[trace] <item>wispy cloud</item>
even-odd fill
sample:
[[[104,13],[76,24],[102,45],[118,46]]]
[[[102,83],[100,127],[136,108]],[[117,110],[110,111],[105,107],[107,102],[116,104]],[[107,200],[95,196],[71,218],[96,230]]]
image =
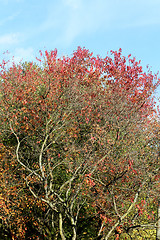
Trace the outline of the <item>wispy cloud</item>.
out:
[[[109,26],[110,22],[110,19],[112,19],[112,17],[109,10],[110,8],[110,2],[101,0],[87,0],[89,1],[79,0],[75,1],[71,0],[64,0],[65,4],[65,28],[64,28],[62,33],[61,40],[65,42],[66,45],[70,45],[77,37],[84,35],[89,35],[95,33],[98,29],[106,27],[105,25]]]
[[[45,20],[41,25],[38,32],[44,31],[42,32],[49,31],[54,31],[56,36],[53,42],[68,46],[75,40],[75,39],[83,34],[91,34],[97,31],[98,28],[102,27],[102,24],[108,20],[108,25],[110,16],[108,4],[109,5],[111,4],[107,1],[99,0],[90,0],[86,1],[82,0],[61,0],[56,3],[57,4],[53,3],[48,6],[48,12],[47,16]]]
[[[125,0],[119,1],[114,0],[112,3],[111,8],[110,10],[115,17],[114,18],[112,23],[112,27],[116,28],[136,28],[149,27],[155,25],[160,24],[160,17],[159,13],[160,9],[160,1],[158,0],[150,1],[152,0],[139,0],[137,4],[137,0],[133,0],[131,1]],[[116,8],[114,4],[113,3],[116,2]]]
[[[18,13],[14,13],[14,14],[7,17],[1,20],[0,21],[0,26],[1,26],[7,23],[8,22],[9,22],[15,19],[18,15]]]
[[[147,0],[139,0],[138,5],[137,4],[137,0],[127,1],[129,0],[112,0],[114,1],[106,0],[60,0],[57,2],[50,3],[48,9],[48,13],[45,15],[47,16],[45,20],[41,26],[39,31],[51,31],[55,32],[54,44],[58,45],[69,46],[79,37],[83,36],[90,36],[95,33],[99,31],[106,31],[112,30],[128,28],[128,29],[155,25],[160,24],[160,17],[159,13],[160,7],[160,2],[157,0],[153,1]]]
[[[34,51],[35,50],[31,47],[27,47],[29,48],[16,48],[14,54],[14,62],[19,63],[17,62],[24,61],[22,62],[26,61],[30,61],[35,60]]]
[[[82,35],[90,35],[95,33],[100,30],[104,31],[120,29],[129,28],[127,29],[136,28],[148,27],[160,24],[160,17],[159,13],[160,9],[160,1],[156,0],[155,1],[145,0],[139,0],[138,5],[136,0],[129,1],[127,0],[112,0],[114,1],[106,0],[107,1],[101,0],[87,0],[89,1],[81,0],[64,0],[67,6],[66,13],[65,29],[63,31],[63,38],[67,44],[71,44],[74,40],[76,38]]]
[[[18,33],[10,33],[8,34],[7,34],[0,36],[0,45],[6,45],[4,46],[8,45],[11,45],[18,44],[20,40],[19,38],[20,34]]]

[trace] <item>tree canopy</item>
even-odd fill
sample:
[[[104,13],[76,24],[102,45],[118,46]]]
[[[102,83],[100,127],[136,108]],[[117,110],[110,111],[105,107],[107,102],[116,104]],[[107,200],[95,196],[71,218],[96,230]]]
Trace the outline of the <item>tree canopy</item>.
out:
[[[19,236],[23,239],[39,239],[39,236],[43,239],[106,239],[129,239],[136,229],[156,228],[156,212],[159,193],[159,179],[160,175],[159,166],[159,114],[155,106],[154,94],[160,82],[157,75],[153,75],[151,71],[145,72],[135,58],[123,56],[121,50],[112,52],[104,58],[94,55],[84,48],[78,47],[71,57],[65,56],[58,58],[57,50],[40,52],[39,63],[35,64],[31,62],[21,64],[14,64],[8,68],[4,60],[1,64],[1,93],[0,97],[1,141],[0,149],[1,157],[0,177],[2,182],[0,194],[1,211],[0,218],[9,230],[11,240]]]

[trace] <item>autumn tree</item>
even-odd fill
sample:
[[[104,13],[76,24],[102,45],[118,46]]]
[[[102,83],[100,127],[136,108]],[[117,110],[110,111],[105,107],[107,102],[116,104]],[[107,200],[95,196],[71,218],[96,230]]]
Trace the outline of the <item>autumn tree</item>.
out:
[[[72,57],[65,57],[59,58],[56,51],[40,53],[39,64],[35,65],[33,63],[14,65],[8,69],[3,61],[1,65],[1,118],[2,122],[1,131],[1,137],[3,145],[8,138],[12,139],[13,144],[12,149],[13,159],[23,171],[25,181],[29,191],[37,201],[41,201],[48,207],[51,214],[50,221],[56,239],[88,239],[89,237],[107,240],[114,235],[118,238],[123,234],[127,234],[133,229],[134,223],[143,212],[147,211],[147,198],[152,193],[156,199],[156,192],[152,191],[153,184],[157,184],[159,159],[156,150],[151,143],[153,139],[152,119],[155,115],[154,100],[153,95],[159,83],[158,77],[150,72],[144,73],[140,64],[134,58],[122,56],[121,49],[117,52],[111,51],[111,55],[105,58],[95,57],[87,50],[79,47]],[[86,215],[90,216],[96,230],[90,234],[89,229],[84,234],[79,232],[81,219],[87,219]]]

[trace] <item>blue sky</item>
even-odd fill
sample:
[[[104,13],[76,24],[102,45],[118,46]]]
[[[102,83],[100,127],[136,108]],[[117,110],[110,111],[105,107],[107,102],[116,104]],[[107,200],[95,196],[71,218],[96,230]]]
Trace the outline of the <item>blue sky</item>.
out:
[[[57,48],[60,56],[65,54],[70,55],[78,46],[85,47],[91,51],[96,55],[98,54],[103,57],[107,55],[107,51],[122,49],[123,54],[126,56],[131,53],[137,60],[141,60],[144,68],[148,64],[151,66],[154,73],[160,70],[160,61],[159,57],[160,53],[160,0],[0,0],[0,58],[2,58],[2,53],[7,50],[10,52],[10,56],[14,56],[17,62],[19,59],[28,60],[34,60],[40,50],[51,50]]]

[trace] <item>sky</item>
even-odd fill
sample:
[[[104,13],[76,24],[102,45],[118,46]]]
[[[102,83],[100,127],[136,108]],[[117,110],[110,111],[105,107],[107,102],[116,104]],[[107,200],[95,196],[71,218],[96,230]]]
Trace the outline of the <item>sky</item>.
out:
[[[0,0],[0,60],[4,57],[3,53],[9,51],[10,57],[14,56],[15,61],[34,61],[39,55],[39,50],[53,50],[57,48],[59,56],[70,55],[76,50],[78,46],[84,47],[88,49],[96,55],[99,55],[104,58],[110,50],[117,50],[122,47],[122,55],[127,56],[130,54],[138,60],[141,60],[141,64],[146,71],[146,65],[149,65],[154,73],[160,70],[160,62],[159,58],[160,52],[160,0]]]

